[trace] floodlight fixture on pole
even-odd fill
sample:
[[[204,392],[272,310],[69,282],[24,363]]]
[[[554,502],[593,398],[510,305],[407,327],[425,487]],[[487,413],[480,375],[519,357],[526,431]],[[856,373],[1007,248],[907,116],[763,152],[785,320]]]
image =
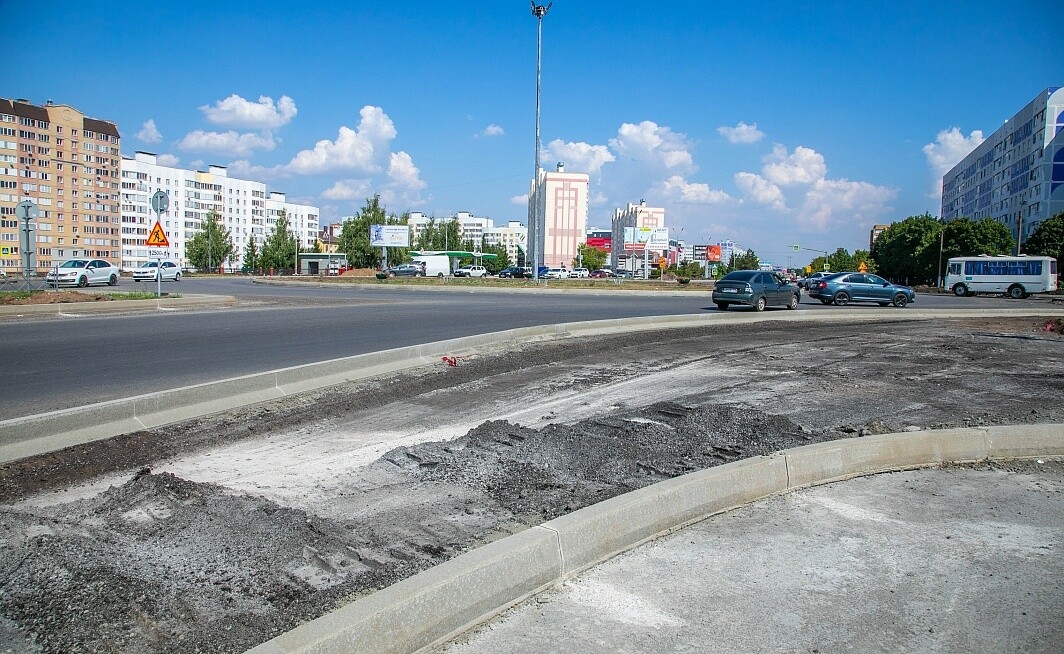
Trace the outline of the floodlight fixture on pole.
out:
[[[538,283],[540,259],[543,255],[541,242],[545,243],[545,217],[541,215],[540,209],[541,199],[538,192],[541,141],[540,140],[541,82],[542,26],[542,20],[552,6],[552,1],[545,6],[535,4],[534,0],[530,4],[532,13],[537,19],[538,24],[537,45],[536,92],[535,137],[535,162],[533,182],[534,195],[529,198],[534,198],[533,216],[534,226],[534,236],[531,246],[533,260],[532,265],[532,279]]]

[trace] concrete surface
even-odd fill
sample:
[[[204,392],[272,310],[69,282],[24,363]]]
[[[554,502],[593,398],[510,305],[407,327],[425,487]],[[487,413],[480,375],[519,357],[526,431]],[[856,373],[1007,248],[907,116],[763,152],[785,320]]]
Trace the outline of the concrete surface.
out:
[[[512,343],[613,333],[690,327],[718,323],[741,324],[766,320],[807,322],[852,321],[905,321],[973,316],[972,311],[906,309],[905,313],[885,318],[881,313],[846,313],[807,311],[765,314],[750,312],[713,312],[696,315],[663,316],[569,323],[522,328],[419,345],[288,368],[74,408],[0,421],[0,463],[57,450],[74,445],[174,423],[311,390],[438,362],[442,356],[459,356]],[[1064,307],[1042,305],[1027,308],[978,311],[979,317],[1064,316]],[[107,304],[127,304],[122,301]]]
[[[1028,478],[1001,492],[973,477],[968,488],[954,489],[940,480],[929,493],[889,492],[875,482],[856,482],[786,498],[778,494],[815,484],[898,469],[1027,455],[1064,458],[1064,425],[1027,425],[887,434],[807,446],[692,473],[601,502],[478,549],[356,601],[249,651],[254,654],[409,653],[438,647],[508,607],[595,568],[586,581],[570,584],[575,600],[556,590],[545,597],[564,597],[541,625],[510,619],[483,632],[485,640],[497,633],[499,641],[468,642],[469,652],[817,651],[864,650],[923,650],[972,651],[968,644],[1023,645],[1010,651],[1028,651],[1063,634],[1064,558],[1057,549],[1064,532],[1064,477],[1058,464],[1051,479]],[[718,535],[713,526],[723,520],[697,521],[766,498],[773,498],[741,527]],[[600,574],[596,565],[649,541],[638,575],[612,561]],[[787,517],[780,507],[805,505],[826,507],[827,511],[793,518],[793,532],[773,532]],[[675,555],[659,553],[673,541],[686,548]],[[664,545],[650,541],[679,529]],[[526,607],[513,615],[537,614]]]

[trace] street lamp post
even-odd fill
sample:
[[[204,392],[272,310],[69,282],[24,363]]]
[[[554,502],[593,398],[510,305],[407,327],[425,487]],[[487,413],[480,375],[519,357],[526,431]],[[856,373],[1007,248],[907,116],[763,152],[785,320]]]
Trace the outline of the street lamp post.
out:
[[[538,24],[537,45],[535,139],[535,162],[533,182],[533,186],[538,192],[538,182],[540,166],[540,122],[541,100],[541,64],[542,42],[542,22],[553,3],[549,3],[545,6],[535,4],[534,0],[530,3],[532,13],[537,19]],[[543,255],[540,243],[545,241],[544,235],[545,225],[544,216],[541,215],[540,209],[541,199],[536,192],[533,219],[535,223],[534,231],[535,235],[532,245],[533,266],[533,281],[538,282],[540,260]]]

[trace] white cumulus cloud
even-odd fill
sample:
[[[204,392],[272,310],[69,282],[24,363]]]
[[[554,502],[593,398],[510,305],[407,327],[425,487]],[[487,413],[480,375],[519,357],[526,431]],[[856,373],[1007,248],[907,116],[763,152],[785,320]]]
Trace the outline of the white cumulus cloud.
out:
[[[801,146],[796,147],[792,154],[788,154],[787,149],[781,145],[775,145],[771,154],[764,158],[765,164],[762,171],[763,176],[771,182],[780,186],[787,186],[797,184],[809,184],[825,178],[827,169],[824,157],[812,149]]]
[[[740,143],[744,144],[755,143],[763,139],[766,134],[757,128],[756,123],[749,125],[741,121],[734,127],[722,126],[717,128],[717,132],[731,143]]]
[[[344,180],[337,180],[334,185],[322,193],[322,197],[333,200],[354,200],[366,198],[371,196],[373,187],[371,180],[365,179],[348,179]]]
[[[204,114],[207,120],[215,124],[245,129],[264,130],[274,130],[290,122],[298,112],[294,100],[287,96],[282,96],[276,105],[271,97],[261,96],[256,103],[234,94],[212,105],[206,105],[199,108]]]
[[[782,191],[777,185],[756,174],[747,172],[740,172],[733,175],[736,184],[745,194],[761,204],[770,206],[775,209],[780,210],[786,209],[786,200]]]
[[[804,201],[798,215],[799,222],[807,226],[820,230],[857,226],[870,228],[877,218],[890,210],[886,204],[897,196],[897,190],[868,183],[840,179],[838,180],[819,180],[812,184],[805,195]]]
[[[424,181],[419,178],[420,171],[414,164],[410,155],[405,152],[399,152],[390,154],[390,162],[387,173],[388,178],[394,184],[406,190],[417,190],[424,189],[427,185]]]
[[[567,171],[587,173],[592,176],[597,176],[605,164],[615,161],[615,157],[605,145],[593,145],[581,142],[565,142],[559,139],[548,144],[546,151],[548,158],[565,164]],[[547,170],[553,169],[549,164],[540,163]]]
[[[379,173],[387,160],[389,142],[398,134],[393,123],[380,107],[366,106],[360,112],[361,119],[357,131],[345,126],[340,127],[335,141],[323,140],[317,142],[313,148],[297,153],[285,168],[290,172],[303,175],[315,174],[339,170],[352,170],[368,173]]]
[[[698,169],[694,166],[692,155],[690,151],[691,145],[684,134],[674,132],[669,128],[650,121],[643,121],[637,125],[628,123],[621,124],[617,137],[609,140],[609,145],[619,156],[631,158],[644,163],[654,163],[666,169],[682,172],[693,172]]]
[[[161,142],[163,138],[162,135],[157,128],[153,119],[149,119],[143,123],[142,128],[134,135],[137,139],[145,143],[154,144]]]
[[[985,140],[982,131],[978,130],[973,131],[966,137],[956,126],[948,130],[943,130],[938,133],[935,142],[927,144],[922,148],[932,177],[931,190],[928,197],[941,199],[941,191],[942,177],[960,161],[977,147]]]
[[[269,151],[274,149],[276,145],[272,135],[265,133],[246,133],[242,134],[232,130],[225,132],[213,132],[196,130],[187,134],[178,144],[178,149],[194,151],[206,151],[220,155],[236,157],[247,157],[259,150]]]
[[[664,196],[683,203],[692,204],[719,204],[727,201],[732,198],[724,191],[712,189],[708,184],[688,182],[683,176],[675,175],[663,181],[660,190]]]
[[[496,124],[489,124],[481,133],[481,135],[489,137],[500,136],[506,135],[504,129],[500,126]]]
[[[180,162],[179,158],[173,154],[165,153],[157,156],[157,162],[159,165],[171,167],[177,167]]]

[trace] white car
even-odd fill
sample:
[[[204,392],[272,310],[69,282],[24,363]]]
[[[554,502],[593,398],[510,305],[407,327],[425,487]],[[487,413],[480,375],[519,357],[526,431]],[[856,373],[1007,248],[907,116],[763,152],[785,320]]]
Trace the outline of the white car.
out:
[[[180,281],[181,277],[181,270],[179,266],[173,262],[169,261],[149,261],[134,270],[132,274],[133,280],[137,282],[144,281],[156,281],[161,274],[162,281]]]
[[[95,284],[107,284],[113,286],[117,284],[120,276],[120,271],[119,267],[105,260],[99,259],[72,259],[65,262],[56,268],[51,269],[46,276],[46,281],[57,286],[75,286],[84,287]]]
[[[570,276],[576,278],[590,278],[590,272],[587,268],[579,267],[580,268],[575,268],[571,271]]]
[[[466,265],[454,271],[453,275],[456,277],[483,277],[489,274],[485,267],[476,265]]]
[[[544,279],[566,279],[570,277],[570,273],[564,268],[552,268],[554,267],[546,269],[548,270],[542,275]]]

